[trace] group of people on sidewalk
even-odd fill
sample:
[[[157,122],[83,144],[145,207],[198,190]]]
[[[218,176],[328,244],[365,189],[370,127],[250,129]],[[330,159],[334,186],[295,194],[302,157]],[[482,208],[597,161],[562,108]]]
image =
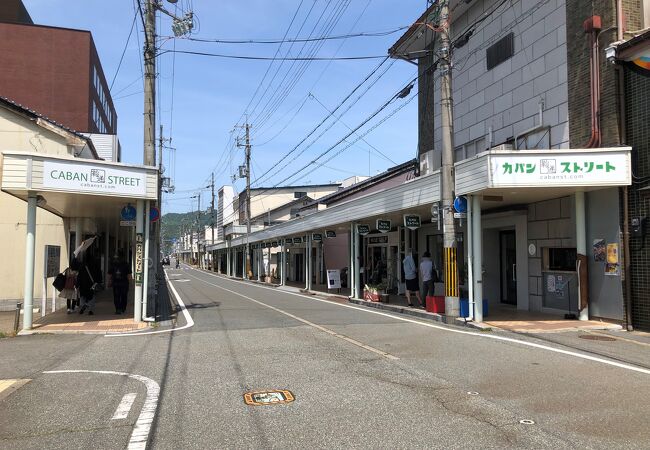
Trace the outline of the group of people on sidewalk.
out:
[[[79,314],[83,314],[87,311],[91,317],[95,312],[95,294],[100,288],[102,280],[101,272],[89,261],[84,260],[83,255],[73,258],[69,266],[65,271],[65,285],[58,297],[66,300],[67,312],[69,314],[78,311]],[[113,261],[108,271],[107,287],[113,287],[115,314],[121,314],[126,311],[129,288],[129,282],[131,278],[131,266],[126,262],[122,253],[114,255]]]
[[[431,254],[427,251],[424,253],[418,269],[412,254],[412,250],[409,249],[406,256],[403,261],[403,267],[406,285],[406,296],[409,307],[415,307],[411,300],[411,294],[415,294],[420,308],[425,308],[425,304],[422,300],[420,290],[424,293],[425,297],[434,295],[435,283],[440,281],[438,271],[431,259]],[[422,280],[422,286],[418,280]]]

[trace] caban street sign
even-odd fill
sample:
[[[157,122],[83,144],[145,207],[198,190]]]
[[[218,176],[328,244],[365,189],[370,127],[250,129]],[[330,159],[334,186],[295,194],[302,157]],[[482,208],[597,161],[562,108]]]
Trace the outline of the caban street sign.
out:
[[[124,194],[142,196],[146,196],[146,174],[127,168],[116,168],[112,166],[93,164],[76,164],[45,160],[43,164],[43,187],[59,189],[76,192],[93,193]]]
[[[560,154],[556,156],[549,152],[542,155],[491,155],[490,162],[491,179],[493,186],[527,186],[537,183],[544,186],[555,185],[563,186],[572,185],[596,185],[600,184],[617,185],[625,185],[630,183],[629,177],[630,171],[628,154],[623,152],[602,154],[594,153],[584,153]]]
[[[370,226],[366,224],[358,224],[357,227],[357,233],[362,236],[366,235],[370,233]]]
[[[411,215],[404,215],[404,226],[412,230],[415,230],[421,227],[421,220],[419,215],[415,215],[413,214]]]
[[[384,233],[390,232],[391,228],[391,220],[377,219],[376,224],[376,229],[381,232]]]

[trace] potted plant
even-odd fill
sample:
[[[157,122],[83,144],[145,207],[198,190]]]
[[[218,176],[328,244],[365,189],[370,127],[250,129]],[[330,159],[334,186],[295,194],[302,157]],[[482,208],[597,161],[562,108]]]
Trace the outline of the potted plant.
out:
[[[382,301],[387,302],[388,295],[386,293],[387,287],[387,283],[382,282],[377,284],[366,284],[364,287],[364,300],[376,302]]]

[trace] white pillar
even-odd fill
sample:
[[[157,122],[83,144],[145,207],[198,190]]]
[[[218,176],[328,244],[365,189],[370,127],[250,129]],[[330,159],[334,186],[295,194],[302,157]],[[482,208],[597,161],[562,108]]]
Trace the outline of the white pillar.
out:
[[[266,276],[270,277],[271,275],[271,247],[268,247],[267,258],[267,267],[265,271],[266,272]]]
[[[262,255],[263,251],[261,248],[261,244],[258,244],[258,248],[255,250],[257,250],[254,255],[256,260],[257,280],[262,282],[261,278],[262,268],[263,259]]]
[[[311,288],[311,236],[306,234],[305,253],[305,289],[310,290]]]
[[[356,298],[363,299],[363,289],[361,281],[360,262],[360,254],[359,245],[362,241],[362,237],[357,233],[356,227],[355,226],[354,235],[354,265],[355,287],[355,294]]]
[[[226,275],[229,276],[231,275],[231,252],[229,246],[227,246],[226,249]]]
[[[138,323],[142,321],[143,280],[143,268],[146,263],[143,242],[138,242],[141,237],[143,241],[144,239],[143,233],[144,229],[144,200],[137,200],[136,205],[136,227],[135,231],[136,235],[135,243],[134,262],[135,269],[134,273],[135,283],[134,310],[134,322]]]
[[[477,322],[483,322],[483,301],[482,268],[483,264],[482,257],[482,222],[480,196],[475,195],[471,197],[472,209],[471,207],[472,215],[471,231],[472,239],[472,254],[473,296],[475,304],[475,315],[474,320]]]
[[[585,202],[585,196],[584,192],[576,192],[575,197],[576,234],[576,246],[578,261],[580,261],[580,256],[586,256],[587,247],[586,236]],[[582,302],[581,295],[582,293],[581,278],[580,274],[582,269],[586,271],[587,267],[579,267],[580,262],[578,262],[577,266],[578,287],[578,299],[579,319],[584,321],[589,319],[589,311],[588,304],[581,310],[579,309]]]
[[[281,242],[281,250],[280,267],[279,271],[280,279],[280,283],[283,287],[286,283],[286,252],[285,241],[284,238]]]
[[[110,237],[110,228],[109,221],[110,220],[106,219],[105,234],[105,254],[104,275],[103,280],[106,281],[107,279],[108,270],[111,258],[110,257],[110,243],[109,245]]]
[[[152,259],[149,252],[150,246],[150,202],[148,199],[145,203],[144,222],[144,264],[143,287],[142,312],[142,317],[144,318],[148,317],[148,309],[147,311],[149,292],[149,270]]]
[[[354,269],[354,246],[355,226],[353,222],[350,227],[349,240],[349,261],[348,276],[348,286],[350,289],[350,297],[356,297],[355,292]]]
[[[30,192],[28,196],[26,234],[25,273],[24,279],[23,330],[31,330],[33,321],[33,305],[34,283],[35,244],[36,220],[37,198],[36,194]]]

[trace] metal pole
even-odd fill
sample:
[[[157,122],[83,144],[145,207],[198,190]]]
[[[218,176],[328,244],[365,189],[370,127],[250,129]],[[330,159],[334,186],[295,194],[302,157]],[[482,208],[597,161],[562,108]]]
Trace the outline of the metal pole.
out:
[[[149,291],[149,264],[153,261],[149,258],[150,242],[150,202],[148,199],[145,203],[144,222],[144,253],[145,257],[144,262],[143,288],[142,311],[142,315],[143,319],[148,317],[148,310],[147,310]]]
[[[584,192],[575,192],[575,199],[576,233],[577,266],[578,288],[579,312],[579,320],[585,321],[589,319],[588,296],[587,260],[586,255],[587,246],[586,233],[585,202],[585,196]]]
[[[137,200],[136,205],[136,223],[135,256],[134,260],[135,270],[135,287],[134,310],[134,322],[138,323],[142,321],[143,278],[144,252],[143,238],[144,217],[144,200]]]
[[[466,234],[467,238],[467,275],[468,279],[467,281],[468,291],[469,313],[468,320],[474,320],[474,305],[475,303],[474,288],[473,263],[474,259],[474,234],[473,223],[474,219],[473,214],[474,213],[473,206],[473,199],[475,196],[467,196],[467,230]]]
[[[34,271],[35,253],[36,212],[37,206],[37,194],[30,192],[28,196],[26,234],[25,273],[24,286],[24,307],[23,330],[28,330],[32,329],[33,315]]]
[[[245,129],[245,139],[246,161],[246,216],[247,226],[246,245],[245,249],[246,253],[245,259],[244,278],[247,278],[248,271],[250,266],[250,249],[249,238],[251,231],[251,206],[250,183],[250,160],[251,156],[250,133],[250,125],[246,122]]]
[[[348,286],[350,289],[350,297],[356,297],[355,292],[356,285],[354,279],[354,245],[355,225],[353,222],[350,226],[349,241],[349,254],[350,262],[349,260],[348,281]]]
[[[281,259],[280,257],[281,266],[279,271],[280,275],[280,283],[283,287],[284,286],[286,281],[285,273],[286,269],[286,251],[285,242],[284,238],[281,242]]]
[[[441,102],[441,119],[442,161],[441,174],[442,182],[441,191],[443,210],[443,233],[445,284],[445,312],[448,317],[457,317],[459,313],[459,305],[456,234],[453,213],[454,176],[453,171],[453,106],[451,68],[451,47],[449,27],[449,0],[443,0],[440,7],[440,36]]]
[[[475,315],[474,320],[477,322],[483,322],[483,294],[482,273],[483,261],[482,252],[483,248],[482,233],[482,214],[481,209],[480,196],[474,195],[471,200],[472,204],[472,221],[471,225],[472,239],[472,261],[473,265],[472,269],[473,279],[473,295],[475,303]]]

